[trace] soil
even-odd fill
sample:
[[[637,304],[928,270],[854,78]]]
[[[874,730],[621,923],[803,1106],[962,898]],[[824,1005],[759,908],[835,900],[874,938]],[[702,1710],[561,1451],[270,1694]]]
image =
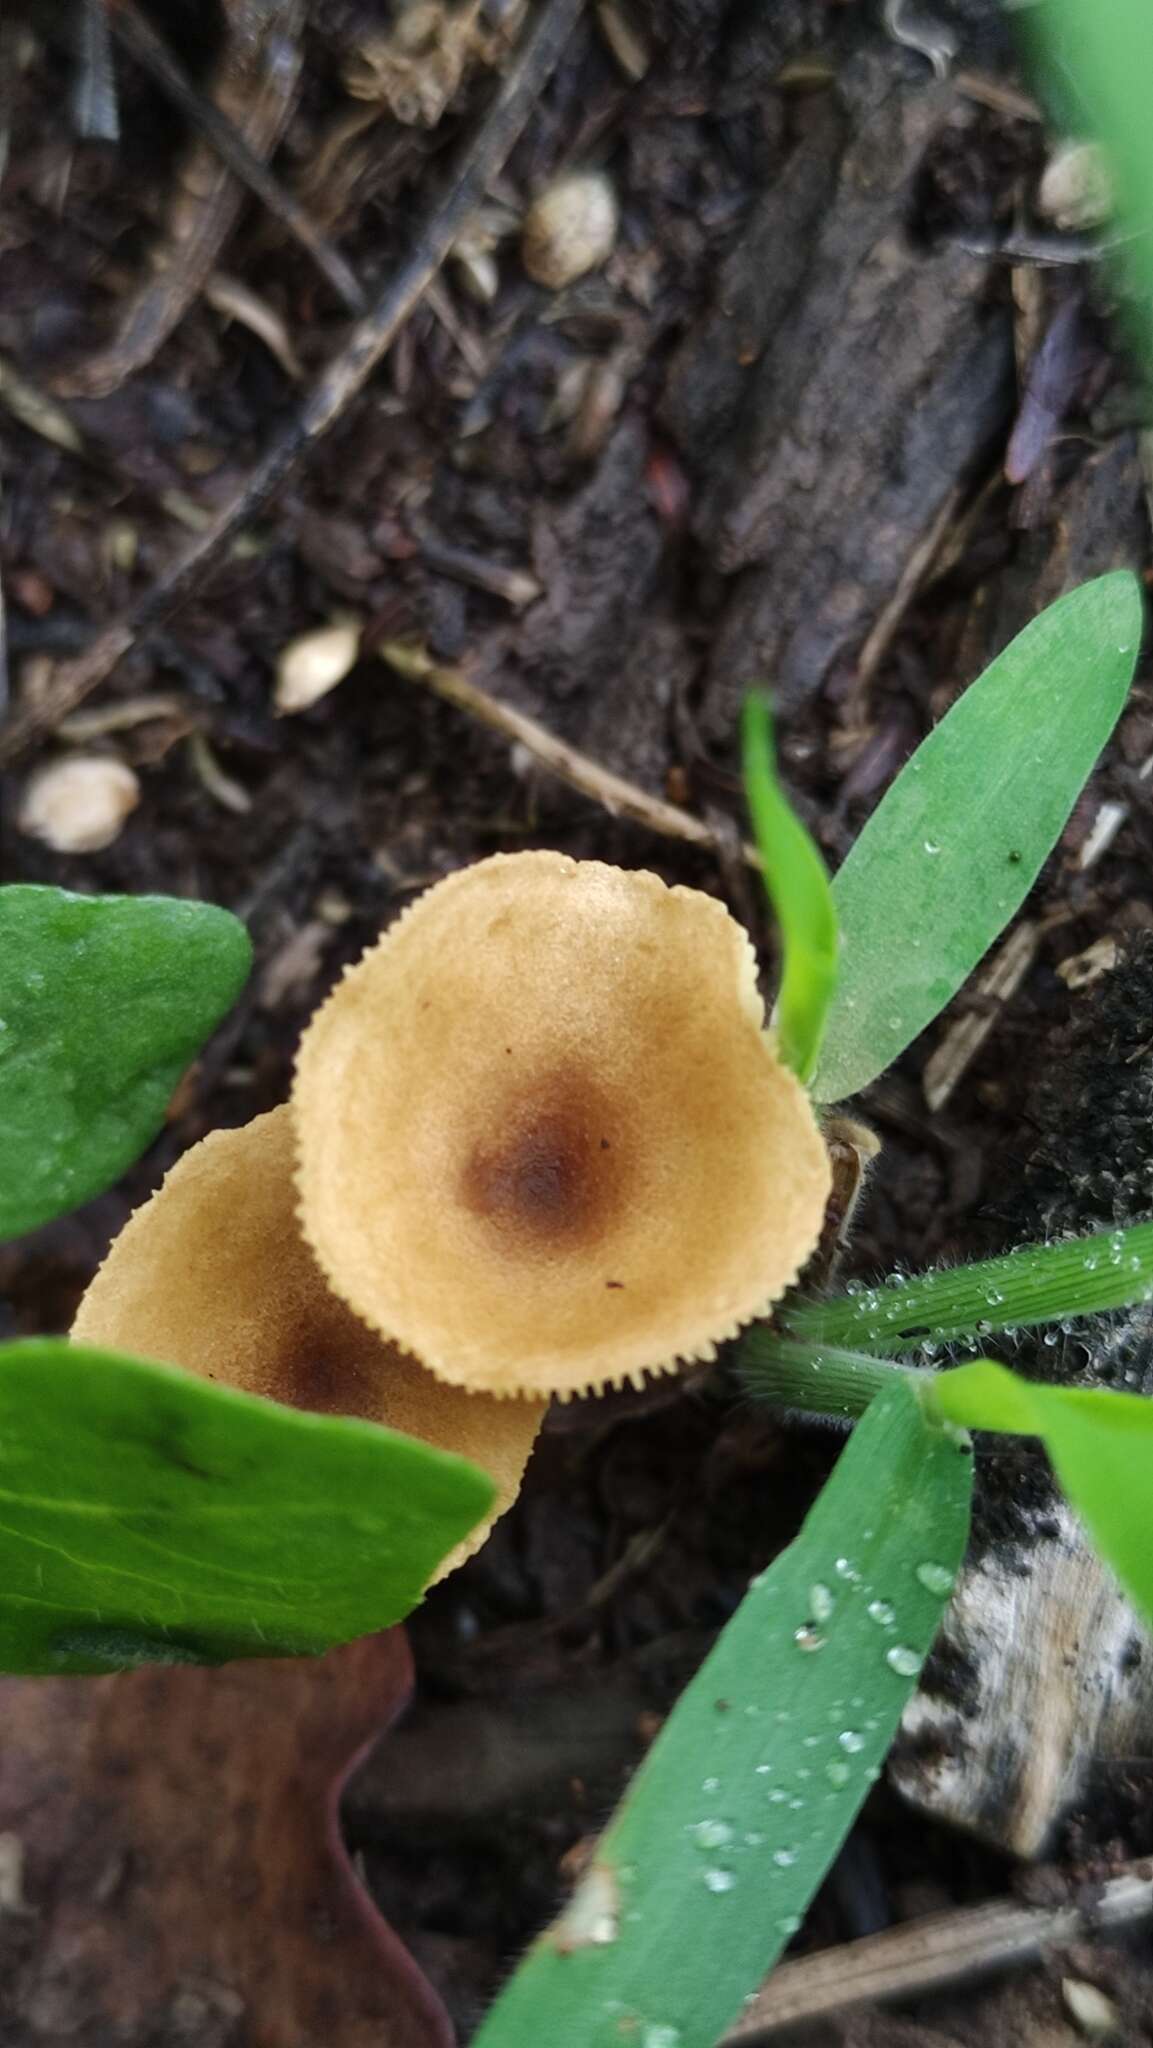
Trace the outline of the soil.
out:
[[[540,845],[635,866],[717,893],[753,928],[772,976],[768,919],[735,850],[742,820],[733,718],[750,675],[772,683],[787,784],[834,865],[913,746],[990,656],[1046,601],[1090,574],[1149,560],[1138,392],[1100,266],[993,254],[1028,221],[1049,144],[995,0],[941,1],[960,45],[949,77],[887,35],[864,0],[610,2],[582,18],[491,195],[509,223],[554,170],[593,164],[613,179],[622,208],[618,244],[604,269],[558,293],[528,281],[513,232],[498,244],[488,299],[452,259],[360,396],[178,611],[141,631],[106,685],[12,764],[1,788],[0,879],[207,897],[245,917],[258,949],[251,988],[178,1095],[164,1136],[113,1194],[0,1254],[2,1333],[63,1329],[109,1237],[189,1143],[283,1100],[300,1025],[346,963],[429,882],[488,852]],[[439,1990],[465,2040],[510,1960],[563,1894],[565,1877],[753,1573],[789,1539],[839,1448],[835,1429],[751,1409],[723,1364],[713,1373],[555,1412],[518,1503],[482,1552],[414,1615],[415,1704],[347,1794],[346,1835],[384,1912]],[[0,124],[9,144],[0,197],[0,527],[13,709],[49,702],[55,666],[136,601],[233,491],[346,332],[333,289],[265,207],[248,200],[197,284],[167,339],[103,396],[89,390],[189,195],[189,135],[131,54],[115,49],[119,141],[75,135],[76,4],[0,26]],[[845,1269],[863,1277],[999,1248],[1033,1137],[1025,1100],[1088,995],[1070,960],[1153,929],[1153,698],[1144,678],[1027,908],[1040,927],[1033,964],[941,1108],[925,1106],[923,1066],[970,994],[859,1105],[884,1142]],[[503,58],[493,23],[429,126],[349,95],[343,81],[382,27],[372,0],[279,8],[303,66],[275,165],[373,296],[407,253],[420,205],[477,119]],[[795,1942],[800,1953],[1022,1884],[994,1853],[913,1818],[882,1783]],[[1153,1977],[1144,1959],[1103,1940],[999,1987],[824,2028],[843,2047],[1076,2040],[1061,1979],[1086,1975],[1116,2002],[1121,2042],[1153,2041]],[[716,850],[688,848],[612,816],[372,656],[374,642],[403,634],[633,782],[708,821]],[[127,760],[140,778],[141,803],[105,851],[61,856],[19,828],[27,774],[79,748]],[[1150,1774],[1120,1762],[1052,1845],[1053,1866],[1074,1881],[1153,1850]],[[345,611],[364,623],[363,656],[341,685],[301,715],[274,715],[276,660],[294,636]],[[159,8],[192,75],[239,74],[248,4],[198,6]],[[632,78],[611,44],[624,21],[639,51]],[[534,579],[534,602],[509,603],[509,573]],[[279,356],[253,328],[253,305],[274,324]]]

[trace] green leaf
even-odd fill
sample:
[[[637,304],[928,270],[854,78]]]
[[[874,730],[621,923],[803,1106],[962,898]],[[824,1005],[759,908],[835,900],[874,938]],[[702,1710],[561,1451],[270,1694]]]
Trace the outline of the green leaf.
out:
[[[783,962],[775,1015],[781,1059],[806,1083],[815,1069],[836,982],[838,966],[838,930],[829,879],[817,847],[785,796],[777,777],[769,709],[763,697],[754,693],[745,700],[742,724],[743,760],[747,796],[766,888],[781,931]]]
[[[1057,132],[1094,137],[1105,147],[1117,193],[1117,218],[1106,238],[1117,237],[1116,257],[1129,282],[1130,298],[1127,310],[1140,361],[1143,357],[1147,373],[1153,354],[1153,129],[1148,115],[1153,87],[1153,14],[1146,0],[1048,0],[1021,19],[1021,33],[1054,60],[1049,97],[1064,102]]]
[[[997,1258],[910,1277],[895,1275],[875,1286],[826,1300],[796,1302],[780,1311],[787,1330],[812,1344],[850,1347],[891,1357],[962,1338],[1035,1325],[1148,1301],[1153,1293],[1153,1223],[1145,1223],[1047,1245],[1031,1245]]]
[[[841,971],[813,1093],[829,1102],[854,1094],[883,1071],[947,1004],[1019,908],[1053,847],[1123,706],[1139,650],[1143,608],[1137,579],[1125,571],[1084,584],[1051,606],[1026,628],[963,695],[907,763],[856,841],[832,886],[843,942]]]
[[[847,1833],[881,1765],[932,1639],[967,1540],[972,1464],[952,1437],[935,1428],[902,1378],[882,1395],[860,1424],[794,1543],[758,1578],[678,1704],[632,1783],[568,1909],[536,1943],[475,2038],[474,2048],[539,2048],[546,2042],[582,2048],[710,2048],[776,1960]]]
[[[778,1405],[851,1419],[860,1417],[897,1374],[921,1385],[928,1377],[922,1369],[894,1365],[842,1347],[796,1339],[779,1332],[771,1322],[747,1330],[739,1345],[738,1360],[741,1377],[753,1398]]]
[[[1140,1396],[1100,1389],[1063,1388],[1024,1380],[994,1361],[979,1361],[934,1376],[930,1399],[942,1415],[967,1427],[1042,1437],[1064,1492],[1083,1519],[1096,1546],[1137,1605],[1153,1621],[1153,1402]]]
[[[462,1460],[375,1425],[296,1411],[160,1366],[53,1338],[0,1345],[0,1669],[17,1673],[96,1672],[144,1662],[216,1663],[236,1658],[310,1654],[392,1624],[410,1611],[438,1563],[490,1508],[494,1491],[489,1477]]]
[[[53,888],[18,885],[0,889],[0,1241],[14,1237],[87,1200],[114,1182],[157,1134],[179,1076],[243,988],[251,962],[250,941],[236,918],[214,906],[162,898],[84,897]]]

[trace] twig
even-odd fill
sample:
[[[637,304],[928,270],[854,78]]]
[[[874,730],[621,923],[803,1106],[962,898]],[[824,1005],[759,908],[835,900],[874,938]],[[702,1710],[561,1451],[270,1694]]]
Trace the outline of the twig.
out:
[[[881,664],[885,658],[904,617],[933,565],[963,500],[964,490],[958,487],[947,495],[937,515],[921,535],[905,563],[892,596],[875,621],[860,651],[849,695],[854,714],[859,716],[862,703]]]
[[[528,571],[492,561],[471,550],[443,540],[419,523],[410,520],[409,524],[424,560],[432,570],[501,598],[518,611],[542,596],[542,587],[537,578]]]
[[[912,1997],[1036,1961],[1047,1947],[1139,1924],[1153,1915],[1153,1867],[1141,1862],[1105,1884],[1089,1904],[1074,1902],[1051,1908],[1031,1908],[1006,1900],[931,1916],[817,1955],[790,1960],[777,1968],[738,2023],[724,2038],[720,2048],[752,2043],[782,2030],[857,2006]]]
[[[546,769],[615,816],[622,816],[657,833],[715,853],[718,845],[717,833],[690,812],[647,793],[557,737],[535,719],[499,702],[469,680],[462,670],[436,665],[422,649],[401,641],[385,641],[373,650],[401,676],[430,688],[437,695],[480,720],[513,744],[521,745]],[[742,843],[741,852],[746,863],[759,871],[761,862],[754,846]]]
[[[110,15],[115,32],[121,43],[210,141],[222,160],[307,251],[346,308],[355,315],[365,311],[365,294],[350,267],[325,239],[295,196],[278,180],[227,116],[193,85],[171,55],[168,46],[133,0],[118,0]]]
[[[75,132],[81,139],[117,142],[120,137],[119,108],[111,48],[106,0],[82,0],[75,14],[75,65],[70,97]]]
[[[1037,920],[1024,920],[1010,935],[977,980],[973,992],[979,1005],[965,1012],[951,1024],[924,1066],[922,1084],[926,1105],[933,1114],[943,1107],[972,1063],[1033,964],[1039,948],[1043,927]]]
[[[198,535],[133,608],[105,626],[84,654],[60,666],[43,701],[18,717],[0,740],[0,766],[5,765],[100,686],[143,631],[183,602],[230,546],[238,531],[256,516],[302,457],[341,417],[364,386],[448,254],[456,238],[505,161],[562,52],[584,0],[546,0],[531,31],[501,85],[478,131],[466,146],[446,191],[418,227],[410,254],[313,385],[295,419],[271,443],[244,483],[202,534]]]

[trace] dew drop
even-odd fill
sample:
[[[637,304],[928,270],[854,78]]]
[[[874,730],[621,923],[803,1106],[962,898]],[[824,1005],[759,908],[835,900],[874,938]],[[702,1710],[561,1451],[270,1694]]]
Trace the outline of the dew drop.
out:
[[[848,1784],[852,1775],[850,1766],[845,1762],[835,1759],[826,1766],[826,1775],[830,1783],[837,1788],[842,1788]]]
[[[799,1649],[808,1653],[814,1653],[825,1647],[826,1638],[813,1627],[807,1625],[797,1629],[794,1633],[794,1641]]]
[[[896,1614],[892,1604],[880,1598],[869,1601],[867,1608],[868,1616],[880,1627],[887,1630],[892,1628],[896,1621]]]
[[[857,1730],[847,1729],[839,1733],[838,1740],[839,1746],[848,1754],[858,1754],[865,1748],[865,1736]]]
[[[640,2048],[680,2048],[682,2036],[679,2028],[666,2024],[649,2024],[645,2029],[641,2039]]]
[[[792,1867],[797,1859],[797,1850],[793,1848],[781,1848],[773,1852],[772,1859],[776,1866],[783,1869]]]
[[[801,1917],[797,1915],[783,1916],[776,1924],[778,1933],[788,1938],[799,1932],[803,1923]]]
[[[702,1781],[702,1791],[706,1793],[713,1793],[720,1789],[720,1780],[715,1777],[710,1777]]]
[[[912,1649],[902,1645],[895,1645],[886,1652],[885,1661],[894,1672],[903,1677],[915,1677],[921,1668],[922,1658]]]
[[[923,843],[923,849],[926,854],[932,856],[938,855],[941,850],[940,845],[932,840],[926,839]]]
[[[954,1574],[945,1567],[934,1562],[926,1561],[917,1566],[915,1576],[926,1590],[935,1595],[944,1596],[951,1592],[955,1582]]]
[[[695,1824],[690,1824],[687,1831],[697,1846],[703,1849],[714,1849],[724,1846],[732,1840],[733,1830],[729,1824],[720,1819],[707,1819]]]
[[[714,1894],[722,1894],[730,1891],[735,1887],[736,1879],[734,1872],[716,1866],[704,1872],[704,1882],[707,1889]]]
[[[810,1612],[814,1621],[819,1623],[829,1621],[834,1609],[834,1596],[827,1585],[818,1582],[811,1587],[809,1596]]]

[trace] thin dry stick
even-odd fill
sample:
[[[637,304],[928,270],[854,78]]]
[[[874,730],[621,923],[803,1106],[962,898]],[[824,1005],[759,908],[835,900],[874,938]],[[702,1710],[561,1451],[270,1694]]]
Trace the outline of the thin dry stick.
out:
[[[1036,1962],[1044,1950],[1091,1934],[1134,1926],[1153,1915],[1153,1872],[1146,1862],[1107,1882],[1090,1905],[1072,1903],[1050,1908],[1031,1908],[1006,1900],[927,1917],[838,1948],[784,1963],[773,1973],[735,2027],[723,2039],[721,2048],[744,2048],[781,2030],[858,2006],[918,1996],[1003,1970]]]
[[[521,745],[546,769],[615,816],[623,816],[660,834],[716,853],[718,837],[710,827],[683,808],[653,796],[560,739],[538,721],[503,704],[472,683],[461,669],[437,666],[422,649],[401,641],[379,642],[374,651],[398,673],[431,689],[435,694],[480,720],[512,743]],[[759,872],[761,863],[754,846],[741,843],[743,859]]]
[[[446,258],[458,234],[503,165],[558,60],[583,5],[583,0],[546,0],[479,128],[464,150],[445,194],[430,210],[416,234],[410,254],[313,385],[296,417],[272,442],[241,488],[132,608],[103,628],[83,655],[59,666],[41,702],[23,711],[0,739],[0,768],[17,756],[42,732],[51,729],[102,684],[143,631],[184,601],[226,551],[241,528],[254,519],[301,458],[341,417],[368,380]]]
[[[901,573],[893,595],[876,620],[859,654],[849,697],[855,715],[859,715],[871,684],[908,610],[933,564],[963,500],[964,491],[959,487],[947,495],[938,513],[914,547]]]
[[[298,200],[272,173],[228,117],[187,78],[163,40],[133,0],[118,0],[110,15],[117,37],[141,65],[203,133],[229,169],[250,189],[306,250],[350,313],[362,314],[366,303],[361,285],[342,256],[327,242]]]

